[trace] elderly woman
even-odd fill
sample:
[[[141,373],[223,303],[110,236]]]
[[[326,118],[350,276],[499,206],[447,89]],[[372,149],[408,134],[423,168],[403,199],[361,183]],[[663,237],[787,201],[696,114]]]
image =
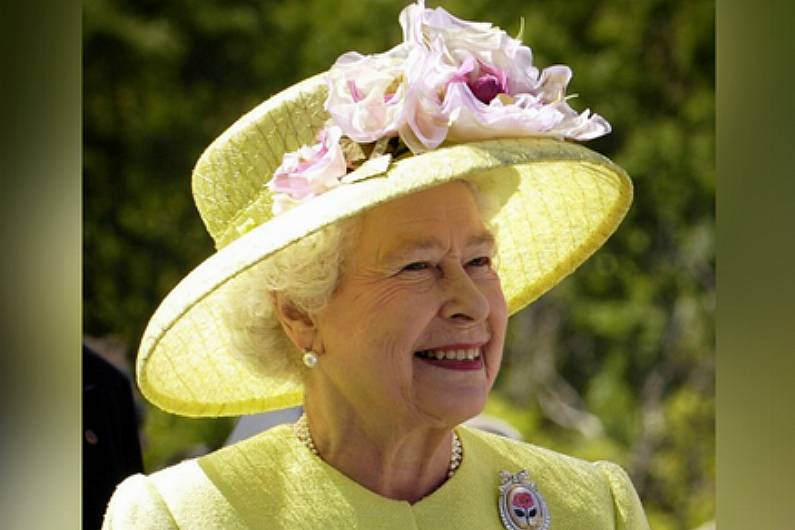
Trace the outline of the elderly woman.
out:
[[[467,22],[417,2],[401,14],[405,42],[381,55],[343,54],[327,74],[309,79],[270,99],[239,120],[207,149],[194,170],[193,185],[198,208],[219,250],[179,284],[158,309],[145,333],[138,360],[138,382],[147,399],[166,410],[190,416],[241,415],[303,404],[306,412],[294,426],[281,426],[227,448],[153,474],[131,476],[118,487],[106,513],[105,528],[305,528],[646,529],[648,524],[627,474],[614,464],[584,462],[534,446],[459,426],[482,410],[500,368],[508,317],[548,290],[594,252],[617,226],[628,208],[632,188],[624,172],[602,156],[562,139],[588,139],[610,131],[601,116],[574,112],[563,97],[571,72],[561,65],[539,72],[532,66],[530,49],[488,24]]]

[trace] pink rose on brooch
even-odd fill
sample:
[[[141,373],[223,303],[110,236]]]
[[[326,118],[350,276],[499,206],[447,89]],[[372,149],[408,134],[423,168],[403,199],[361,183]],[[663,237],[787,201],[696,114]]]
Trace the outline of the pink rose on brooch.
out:
[[[533,498],[529,493],[525,492],[517,493],[513,498],[513,505],[522,508],[527,509],[535,505]]]

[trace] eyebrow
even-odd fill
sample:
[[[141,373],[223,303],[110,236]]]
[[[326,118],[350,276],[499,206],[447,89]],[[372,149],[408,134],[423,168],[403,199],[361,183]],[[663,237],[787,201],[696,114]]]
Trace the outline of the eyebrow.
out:
[[[411,255],[417,252],[429,250],[438,250],[445,246],[438,239],[431,237],[404,240],[395,247],[384,254],[381,260],[385,262],[392,262]],[[467,238],[464,247],[467,248],[478,247],[486,245],[494,246],[496,242],[495,237],[488,231],[482,231]]]

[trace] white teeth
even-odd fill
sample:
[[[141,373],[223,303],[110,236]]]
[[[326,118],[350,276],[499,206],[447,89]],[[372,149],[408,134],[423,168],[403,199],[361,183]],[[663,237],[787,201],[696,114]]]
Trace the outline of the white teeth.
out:
[[[421,352],[420,355],[427,358],[439,360],[472,360],[480,358],[481,353],[479,348],[468,348],[470,349],[448,350],[444,351],[440,350],[429,350]]]

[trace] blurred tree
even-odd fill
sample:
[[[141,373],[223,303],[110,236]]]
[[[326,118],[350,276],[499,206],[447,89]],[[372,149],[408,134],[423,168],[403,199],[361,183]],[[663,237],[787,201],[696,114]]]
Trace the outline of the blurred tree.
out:
[[[538,67],[567,63],[576,72],[569,91],[583,95],[572,102],[577,109],[592,108],[610,120],[615,132],[588,145],[625,167],[635,181],[635,202],[626,220],[607,245],[573,275],[511,321],[503,371],[487,410],[514,423],[530,441],[587,458],[616,460],[628,469],[642,495],[653,529],[691,529],[714,517],[714,160],[714,2],[710,0],[534,0],[450,0],[442,5],[461,18],[491,21],[515,36],[524,22],[523,41],[533,48]],[[397,0],[171,1],[87,0],[84,4],[84,323],[87,336],[116,336],[134,348],[156,306],[179,279],[214,250],[190,199],[189,173],[202,150],[239,116],[280,89],[327,68],[343,51],[380,52],[394,45],[402,38],[397,16],[406,3]],[[229,427],[229,421],[187,420],[151,410],[146,423],[147,438],[158,440],[145,448],[145,465],[152,471],[186,454],[218,446]]]

